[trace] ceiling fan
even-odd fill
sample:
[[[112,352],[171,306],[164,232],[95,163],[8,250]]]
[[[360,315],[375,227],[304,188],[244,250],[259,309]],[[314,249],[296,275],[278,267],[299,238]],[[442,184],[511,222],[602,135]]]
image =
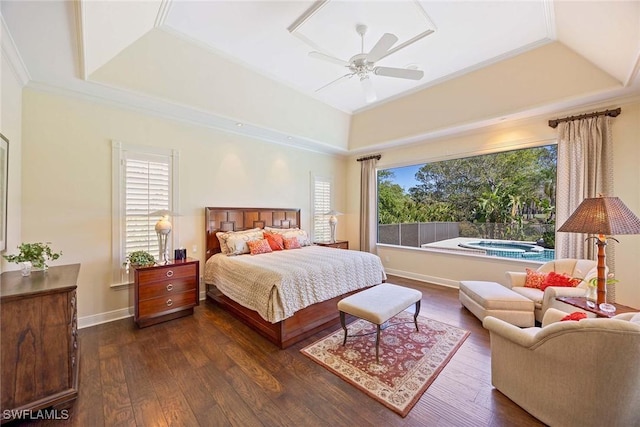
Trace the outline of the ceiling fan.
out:
[[[361,53],[356,54],[347,61],[316,51],[310,52],[309,56],[336,64],[347,68],[350,72],[332,81],[316,90],[316,92],[321,90],[343,79],[357,76],[360,80],[365,96],[367,102],[374,102],[377,98],[373,85],[369,77],[372,74],[383,76],[415,80],[420,80],[424,74],[422,70],[407,68],[399,68],[375,66],[376,62],[395,52],[409,43],[406,43],[391,49],[398,39],[394,34],[389,33],[385,33],[368,53],[364,53],[364,39],[367,29],[366,25],[358,24],[355,29],[361,38]]]

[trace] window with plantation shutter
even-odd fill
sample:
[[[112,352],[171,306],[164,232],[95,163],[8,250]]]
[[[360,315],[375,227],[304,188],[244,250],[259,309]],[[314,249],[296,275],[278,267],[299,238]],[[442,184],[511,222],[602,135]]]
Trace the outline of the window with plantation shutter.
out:
[[[324,214],[332,209],[332,180],[329,178],[312,175],[312,200],[313,222],[313,239],[318,242],[323,241],[329,241],[331,236],[329,222],[329,216]]]
[[[175,202],[177,198],[175,191],[177,187],[177,151],[150,147],[142,147],[113,142],[114,177],[113,181],[114,197],[114,206],[118,207],[113,219],[113,242],[114,280],[116,284],[129,282],[129,278],[122,266],[129,253],[142,250],[150,253],[159,260],[159,243],[154,227],[160,216],[152,213],[160,210],[177,211]],[[175,238],[177,231],[175,225],[169,239]]]

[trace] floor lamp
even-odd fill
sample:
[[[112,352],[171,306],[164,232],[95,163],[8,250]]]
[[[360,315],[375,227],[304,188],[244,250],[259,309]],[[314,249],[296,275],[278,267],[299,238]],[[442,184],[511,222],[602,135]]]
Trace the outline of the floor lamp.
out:
[[[597,197],[585,199],[563,225],[559,228],[557,232],[568,232],[592,234],[587,240],[594,239],[598,248],[597,259],[597,305],[606,303],[606,279],[605,271],[606,267],[605,250],[608,238],[618,242],[612,235],[629,234],[640,234],[640,219],[617,197]]]

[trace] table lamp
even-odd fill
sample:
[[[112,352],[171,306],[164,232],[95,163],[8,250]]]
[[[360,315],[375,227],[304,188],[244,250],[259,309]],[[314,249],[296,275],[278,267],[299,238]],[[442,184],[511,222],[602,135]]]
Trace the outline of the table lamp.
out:
[[[170,211],[166,210],[160,210],[151,213],[150,215],[160,215],[160,219],[158,221],[155,225],[155,230],[157,234],[158,238],[159,248],[159,264],[167,264],[169,260],[168,237],[172,230],[172,225],[168,217],[174,214]]]
[[[324,213],[324,215],[329,215],[330,235],[330,242],[335,244],[336,240],[336,226],[338,221],[337,217],[338,215],[342,215],[342,213],[334,210],[330,210],[330,211]]]
[[[558,230],[558,232],[570,232],[592,234],[597,235],[586,239],[594,239],[598,248],[597,261],[597,305],[606,303],[606,282],[605,271],[606,267],[605,256],[605,249],[608,238],[618,242],[612,235],[627,234],[640,234],[640,219],[617,197],[600,197],[584,199],[574,212]]]

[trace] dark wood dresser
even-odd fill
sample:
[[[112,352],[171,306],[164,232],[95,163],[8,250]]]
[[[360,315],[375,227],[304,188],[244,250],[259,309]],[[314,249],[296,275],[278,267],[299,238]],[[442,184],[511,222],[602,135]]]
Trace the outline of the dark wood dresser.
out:
[[[134,320],[139,327],[144,327],[180,317],[192,314],[195,306],[199,304],[199,261],[189,258],[182,261],[173,261],[168,264],[135,268],[134,299],[134,305],[135,309]]]
[[[30,276],[23,277],[19,271],[4,272],[0,275],[1,369],[0,394],[2,422],[9,421],[8,410],[30,410],[35,411],[51,407],[62,409],[71,405],[78,395],[79,349],[77,330],[77,305],[76,288],[80,264],[50,267],[47,272],[32,272]]]

